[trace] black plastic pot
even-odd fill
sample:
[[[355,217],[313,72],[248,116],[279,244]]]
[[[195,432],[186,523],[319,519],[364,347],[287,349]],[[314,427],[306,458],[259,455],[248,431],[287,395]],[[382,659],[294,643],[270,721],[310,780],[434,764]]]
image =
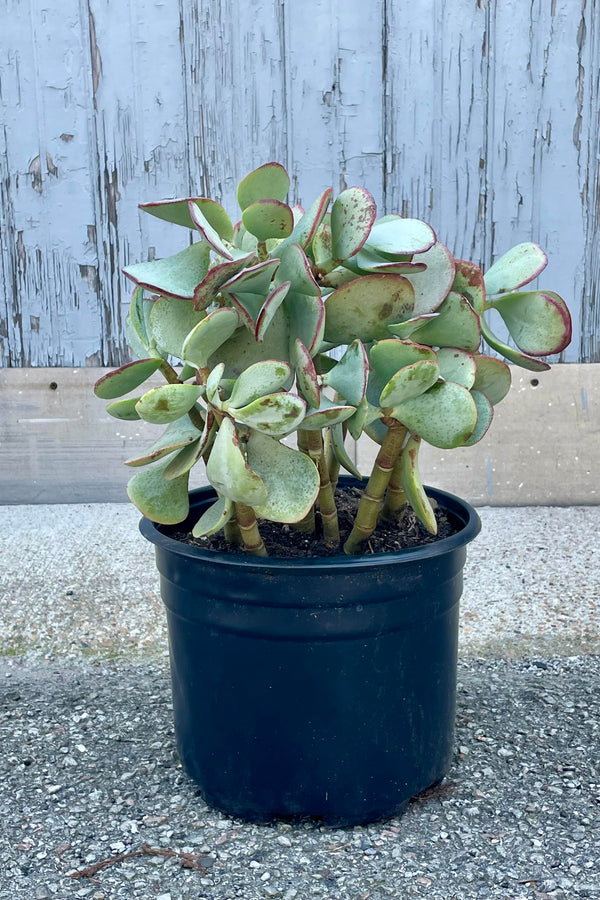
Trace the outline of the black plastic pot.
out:
[[[442,779],[450,764],[453,746],[459,602],[467,543],[477,535],[481,524],[475,511],[459,498],[441,491],[428,491],[461,528],[456,534],[422,548],[384,554],[320,559],[270,559],[212,552],[179,542],[146,518],[140,523],[142,534],[156,545],[156,556],[168,618],[176,740],[182,762],[211,806],[247,820],[264,823],[279,817],[315,817],[330,825],[356,825],[399,814],[414,795]],[[191,493],[191,525],[216,495],[209,487]]]

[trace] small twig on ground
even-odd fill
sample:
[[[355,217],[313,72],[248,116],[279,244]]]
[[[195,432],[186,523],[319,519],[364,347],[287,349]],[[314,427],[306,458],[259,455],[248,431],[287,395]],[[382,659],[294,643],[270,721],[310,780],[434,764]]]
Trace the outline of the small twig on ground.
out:
[[[132,858],[148,855],[149,856],[160,856],[179,859],[183,868],[201,870],[205,872],[206,868],[200,861],[200,854],[193,854],[180,852],[173,850],[161,848],[153,848],[146,844],[142,844],[139,850],[118,854],[112,857],[97,862],[85,868],[72,873],[68,876],[73,879],[91,878],[98,872],[105,868]]]

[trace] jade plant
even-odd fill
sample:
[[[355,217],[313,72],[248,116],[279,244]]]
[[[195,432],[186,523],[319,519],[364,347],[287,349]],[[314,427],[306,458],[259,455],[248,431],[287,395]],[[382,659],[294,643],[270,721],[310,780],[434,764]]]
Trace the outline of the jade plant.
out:
[[[334,199],[329,188],[305,211],[286,202],[291,180],[282,165],[268,162],[245,177],[236,190],[242,218],[235,225],[221,204],[203,197],[144,203],[141,210],[181,227],[185,249],[167,258],[129,265],[123,271],[134,284],[127,324],[129,345],[139,359],[101,377],[94,389],[98,397],[111,401],[107,412],[121,420],[141,419],[166,428],[149,449],[126,464],[138,469],[128,484],[128,496],[144,515],[158,523],[177,524],[189,516],[188,483],[191,468],[201,462],[218,498],[192,527],[195,538],[222,531],[233,549],[265,556],[260,520],[286,523],[304,532],[318,529],[326,546],[341,549],[335,493],[340,467],[361,478],[344,444],[347,435],[357,441],[363,434],[380,446],[343,552],[358,553],[382,517],[393,521],[410,506],[429,533],[436,534],[436,515],[420,479],[418,457],[422,441],[443,449],[469,446],[482,439],[512,380],[507,361],[537,373],[550,367],[541,357],[561,352],[571,340],[570,316],[564,301],[554,291],[525,289],[545,268],[548,258],[536,243],[521,243],[499,258],[484,275],[476,263],[455,258],[426,222],[397,215],[377,217],[376,204],[367,189],[351,186]],[[495,334],[488,320],[491,310],[498,312],[512,340],[509,345]],[[158,372],[166,383],[141,392],[139,387]]]

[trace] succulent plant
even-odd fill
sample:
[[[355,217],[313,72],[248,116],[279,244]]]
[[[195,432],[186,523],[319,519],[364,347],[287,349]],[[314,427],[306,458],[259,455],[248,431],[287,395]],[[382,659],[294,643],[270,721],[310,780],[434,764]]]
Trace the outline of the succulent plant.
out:
[[[98,379],[96,396],[111,401],[107,412],[120,419],[140,419],[167,427],[149,449],[127,463],[139,469],[128,484],[128,495],[142,513],[158,523],[175,524],[189,516],[188,481],[191,468],[201,460],[218,499],[192,528],[196,538],[222,530],[234,547],[265,555],[259,524],[261,518],[312,530],[318,510],[324,542],[331,548],[340,544],[334,491],[340,467],[361,478],[343,445],[347,434],[356,440],[364,433],[380,447],[364,490],[354,526],[342,549],[357,553],[382,516],[394,519],[409,504],[429,532],[436,533],[436,517],[419,476],[418,455],[422,440],[442,449],[473,445],[488,431],[495,407],[508,393],[512,372],[502,358],[537,373],[550,367],[541,357],[562,351],[571,340],[569,309],[555,291],[525,289],[546,267],[546,254],[536,243],[520,243],[495,262],[485,275],[475,263],[455,258],[426,222],[393,214],[377,218],[376,205],[367,189],[352,186],[334,198],[327,188],[306,212],[285,202],[291,181],[281,164],[267,163],[244,177],[237,189],[242,218],[235,226],[220,203],[199,197],[142,204],[144,211],[196,233],[200,239],[168,258],[130,265],[123,270],[134,286],[127,325],[131,350],[140,358]],[[500,313],[514,347],[495,336],[485,315],[489,309]],[[139,393],[141,385],[158,371],[166,384]],[[483,352],[484,343],[499,356]]]

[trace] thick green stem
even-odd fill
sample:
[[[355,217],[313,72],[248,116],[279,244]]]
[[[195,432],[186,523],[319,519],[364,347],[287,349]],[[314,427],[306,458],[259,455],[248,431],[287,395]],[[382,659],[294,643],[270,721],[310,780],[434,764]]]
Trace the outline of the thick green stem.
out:
[[[243,538],[239,526],[236,513],[234,513],[224,527],[224,536],[226,541],[230,544],[237,546],[243,545]]]
[[[267,552],[258,528],[256,516],[252,508],[242,503],[235,503],[237,521],[243,544],[246,551],[254,555],[261,556],[268,556]]]
[[[333,489],[330,481],[329,472],[323,449],[323,444],[321,433],[317,431],[308,431],[308,438],[309,454],[316,464],[319,472],[320,484],[318,502],[323,528],[323,538],[326,546],[332,548],[339,546],[340,539],[338,518]]]
[[[370,537],[376,527],[384,496],[390,480],[391,475],[404,443],[405,429],[399,422],[390,418],[382,420],[388,430],[375,461],[373,469],[367,485],[363,493],[353,528],[344,546],[344,552],[349,555],[358,551],[362,543]]]
[[[385,519],[394,519],[408,502],[408,498],[404,489],[402,482],[402,469],[401,456],[400,454],[394,465],[390,478],[387,490],[382,514]],[[404,435],[406,435],[406,429],[404,429]]]

